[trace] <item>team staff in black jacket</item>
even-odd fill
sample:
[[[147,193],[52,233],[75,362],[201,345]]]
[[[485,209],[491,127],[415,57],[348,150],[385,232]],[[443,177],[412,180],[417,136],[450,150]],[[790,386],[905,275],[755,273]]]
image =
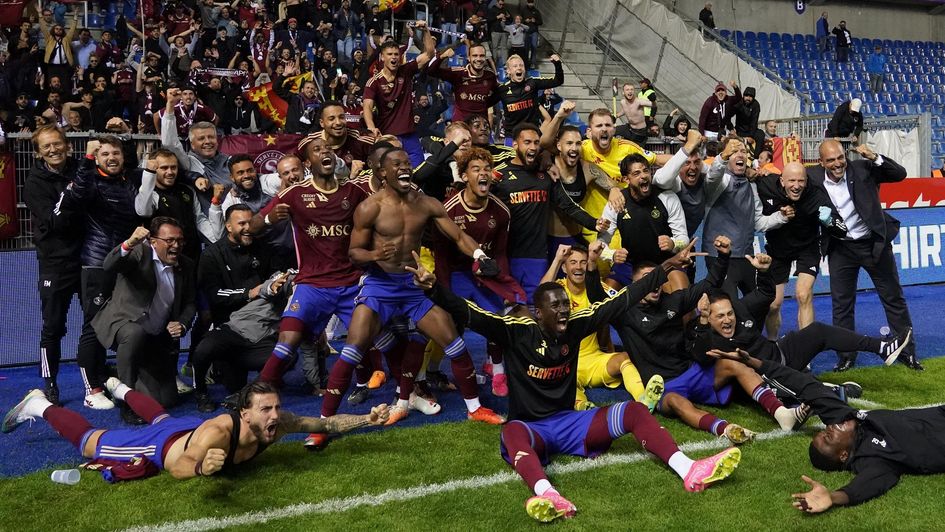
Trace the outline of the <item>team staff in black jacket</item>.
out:
[[[36,249],[39,266],[38,292],[40,297],[43,323],[40,340],[40,363],[41,375],[45,380],[45,395],[54,404],[59,405],[59,390],[56,382],[61,354],[61,339],[65,335],[67,316],[73,294],[80,294],[80,251],[84,234],[82,220],[70,213],[60,213],[60,196],[67,186],[75,177],[79,165],[70,155],[70,146],[62,130],[54,126],[42,126],[32,136],[32,143],[38,159],[30,170],[24,186],[23,198],[31,213],[34,245]]]
[[[63,192],[57,216],[62,217],[71,211],[83,211],[86,231],[81,248],[81,275],[84,322],[78,350],[78,359],[86,390],[85,405],[96,410],[114,408],[114,403],[106,397],[103,390],[106,367],[105,348],[100,344],[91,325],[92,319],[110,296],[116,277],[105,272],[103,265],[106,256],[133,232],[140,220],[135,211],[134,201],[139,185],[125,175],[122,141],[115,136],[104,136],[88,142],[86,154],[73,181]]]
[[[903,474],[924,474],[945,473],[945,406],[917,409],[860,411],[850,407],[830,388],[811,376],[768,360],[761,360],[740,349],[734,352],[714,351],[711,356],[741,361],[763,376],[776,381],[793,392],[799,400],[809,405],[828,427],[815,435],[810,445],[809,454],[812,465],[823,470],[849,470],[857,476],[845,486],[833,491],[806,476],[801,477],[811,488],[809,492],[792,494],[794,508],[810,513],[824,512],[833,506],[856,505],[882,495],[894,487]]]

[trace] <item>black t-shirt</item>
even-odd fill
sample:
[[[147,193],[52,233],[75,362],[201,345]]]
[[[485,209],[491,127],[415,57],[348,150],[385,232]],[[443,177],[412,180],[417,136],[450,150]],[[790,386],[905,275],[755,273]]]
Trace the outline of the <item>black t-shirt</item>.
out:
[[[624,189],[623,193],[625,200],[625,210],[617,214],[617,228],[620,232],[623,246],[629,252],[628,261],[632,263],[643,261],[658,263],[673,255],[673,251],[663,251],[659,248],[658,237],[662,235],[672,237],[672,232],[668,220],[668,211],[656,193],[652,194],[638,202],[630,194],[629,189]]]
[[[525,78],[522,82],[516,83],[510,80],[500,85],[497,90],[505,111],[505,120],[504,124],[506,135],[511,135],[516,126],[526,122],[539,125],[542,119],[539,109],[540,104],[539,99],[544,89],[557,87],[563,84],[564,76],[561,61],[553,62],[555,69],[555,74],[553,78],[542,77],[534,78]]]

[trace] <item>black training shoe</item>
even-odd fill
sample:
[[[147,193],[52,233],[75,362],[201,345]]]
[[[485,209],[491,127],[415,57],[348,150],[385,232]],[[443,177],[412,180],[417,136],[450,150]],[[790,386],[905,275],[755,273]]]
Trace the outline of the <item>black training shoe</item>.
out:
[[[895,337],[888,340],[882,340],[879,354],[884,360],[884,365],[889,366],[896,362],[896,361],[905,348],[909,345],[912,339],[912,328],[910,327]],[[907,363],[908,367],[913,367]],[[915,359],[914,354],[911,358]]]
[[[137,414],[125,403],[121,403],[120,412],[122,420],[126,423],[130,425],[147,425],[147,422]]]
[[[908,356],[900,356],[898,361],[903,364],[910,369],[917,371],[924,371],[924,367],[922,365],[919,361],[916,355],[910,355]]]
[[[842,357],[838,361],[834,367],[832,371],[835,372],[842,372],[847,371],[855,367],[855,358]]]
[[[349,404],[353,405],[357,405],[362,403],[370,397],[371,393],[367,386],[357,386],[355,390],[350,393],[347,400]]]
[[[225,397],[221,404],[225,409],[233,411],[235,410],[239,410],[239,394],[240,393],[236,392]]]
[[[198,411],[204,413],[211,413],[217,409],[217,404],[211,399],[207,393],[196,393],[195,396]]]
[[[848,399],[853,399],[861,397],[863,392],[862,386],[855,382],[852,381],[848,381],[841,384],[823,383],[831,388],[837,394],[839,398],[845,402],[848,402]]]
[[[44,392],[48,400],[55,406],[61,406],[60,397],[60,391],[56,382],[52,381],[47,381]]]
[[[428,369],[426,376],[426,380],[432,390],[445,391],[452,391],[457,389],[448,379],[445,374],[439,371],[429,371]]]

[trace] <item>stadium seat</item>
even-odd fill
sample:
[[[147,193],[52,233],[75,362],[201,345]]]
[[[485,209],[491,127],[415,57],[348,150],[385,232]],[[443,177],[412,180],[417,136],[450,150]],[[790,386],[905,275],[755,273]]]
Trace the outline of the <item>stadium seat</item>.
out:
[[[726,30],[722,29],[724,30],[719,30],[720,35],[724,38],[728,40],[731,40],[731,36],[732,34],[730,30]]]
[[[758,38],[756,33],[752,31],[747,31],[744,33],[744,37],[746,41],[756,41]]]

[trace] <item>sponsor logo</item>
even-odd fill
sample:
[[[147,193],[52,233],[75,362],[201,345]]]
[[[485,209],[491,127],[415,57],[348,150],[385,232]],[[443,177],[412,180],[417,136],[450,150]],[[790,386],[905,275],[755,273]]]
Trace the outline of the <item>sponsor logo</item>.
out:
[[[332,237],[349,236],[351,232],[351,225],[345,224],[321,225],[311,224],[305,228],[306,234],[312,238],[325,237]]]

